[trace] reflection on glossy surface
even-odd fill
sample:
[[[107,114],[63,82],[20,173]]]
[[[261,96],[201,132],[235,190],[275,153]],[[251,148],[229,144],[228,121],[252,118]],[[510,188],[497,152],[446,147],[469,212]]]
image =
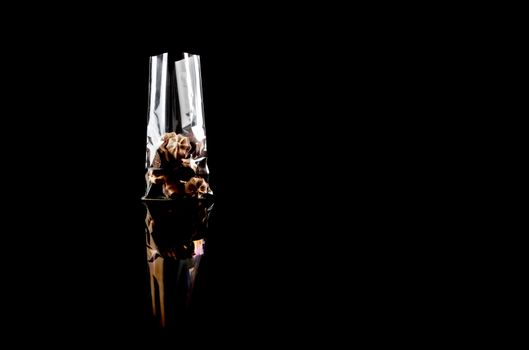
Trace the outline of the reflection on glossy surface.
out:
[[[207,224],[212,204],[189,198],[185,200],[148,200],[144,202],[147,208],[146,224],[147,255],[149,270],[153,313],[162,326],[169,326],[179,322],[178,317],[185,315],[192,295],[195,279],[205,247],[205,238],[207,231]]]

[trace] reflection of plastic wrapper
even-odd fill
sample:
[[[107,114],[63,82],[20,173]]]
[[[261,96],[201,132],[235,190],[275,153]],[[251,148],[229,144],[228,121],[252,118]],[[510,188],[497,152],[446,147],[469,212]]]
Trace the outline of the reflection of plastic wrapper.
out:
[[[206,245],[209,216],[213,206],[213,193],[208,183],[207,150],[201,91],[200,60],[198,56],[184,54],[184,59],[177,61],[173,67],[169,69],[167,53],[150,58],[149,101],[149,115],[147,129],[146,166],[146,191],[143,201],[147,209],[146,220],[147,257],[149,269],[153,314],[163,327],[186,322],[181,319],[187,315],[189,303],[191,299],[195,280]]]
[[[144,202],[147,208],[146,222],[147,246],[147,256],[149,267],[153,313],[163,326],[176,324],[180,321],[176,318],[185,316],[192,294],[195,280],[204,251],[209,215],[212,208],[212,201],[205,199],[180,198],[172,200],[154,199],[145,199]]]

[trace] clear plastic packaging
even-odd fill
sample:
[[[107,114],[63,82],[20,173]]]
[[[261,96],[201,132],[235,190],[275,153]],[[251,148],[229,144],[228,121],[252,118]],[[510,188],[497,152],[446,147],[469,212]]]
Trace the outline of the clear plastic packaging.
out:
[[[153,314],[163,328],[180,322],[179,318],[185,317],[193,291],[194,282],[206,244],[209,218],[213,205],[213,192],[209,185],[209,170],[207,164],[207,147],[202,92],[200,61],[199,56],[185,53],[183,59],[170,64],[168,53],[150,57],[149,97],[146,148],[146,188],[145,195],[142,199],[147,209],[145,221],[146,226],[147,256],[149,268]]]

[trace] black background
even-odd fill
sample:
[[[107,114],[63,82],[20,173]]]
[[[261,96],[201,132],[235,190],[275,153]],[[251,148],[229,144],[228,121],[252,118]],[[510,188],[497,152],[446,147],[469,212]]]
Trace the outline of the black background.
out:
[[[442,74],[430,65],[434,53],[422,38],[385,30],[381,33],[318,37],[293,34],[235,40],[231,36],[207,41],[168,35],[161,37],[146,29],[142,36],[118,30],[106,34],[76,33],[72,40],[61,30],[41,33],[15,43],[4,69],[13,80],[9,94],[10,117],[5,122],[9,148],[7,192],[12,194],[6,221],[16,225],[9,230],[6,283],[17,298],[9,322],[40,339],[63,340],[64,333],[98,344],[106,337],[119,343],[156,342],[157,336],[149,322],[142,207],[145,131],[147,112],[148,57],[155,54],[188,52],[201,55],[204,99],[212,184],[216,197],[212,228],[195,317],[189,321],[199,342],[242,343],[241,333],[272,344],[285,335],[291,341],[332,340],[353,330],[364,335],[398,331],[400,338],[425,327],[421,322],[437,308],[427,298],[438,286],[425,283],[426,267],[416,262],[429,253],[420,230],[437,231],[441,223],[428,220],[434,210],[426,200],[439,189],[423,180],[437,170],[426,164],[431,155],[426,138],[436,133],[432,125],[441,109],[428,85]],[[429,112],[430,122],[416,118]]]

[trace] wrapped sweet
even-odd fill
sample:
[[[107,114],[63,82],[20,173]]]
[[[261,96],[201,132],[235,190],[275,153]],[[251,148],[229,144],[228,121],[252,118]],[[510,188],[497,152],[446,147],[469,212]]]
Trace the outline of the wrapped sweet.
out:
[[[147,210],[145,219],[147,247],[153,314],[162,327],[170,327],[185,318],[193,290],[194,282],[206,244],[209,218],[213,205],[213,193],[209,185],[209,170],[207,166],[207,151],[205,127],[203,114],[200,69],[200,61],[198,56],[184,54],[184,59],[175,62],[174,68],[169,69],[167,53],[150,58],[149,101],[149,115],[147,129],[146,170],[146,191],[143,200]]]

